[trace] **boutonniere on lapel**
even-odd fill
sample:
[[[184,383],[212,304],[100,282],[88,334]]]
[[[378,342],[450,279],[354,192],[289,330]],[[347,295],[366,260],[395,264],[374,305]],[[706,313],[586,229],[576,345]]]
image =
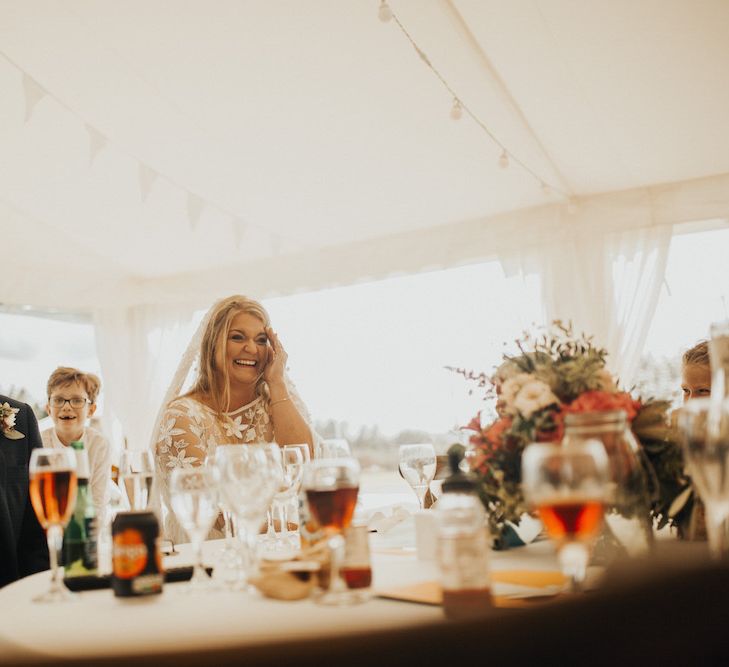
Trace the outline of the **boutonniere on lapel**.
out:
[[[19,408],[13,408],[6,402],[0,405],[0,430],[5,437],[12,440],[22,439],[26,436],[15,429],[16,414],[19,412]]]

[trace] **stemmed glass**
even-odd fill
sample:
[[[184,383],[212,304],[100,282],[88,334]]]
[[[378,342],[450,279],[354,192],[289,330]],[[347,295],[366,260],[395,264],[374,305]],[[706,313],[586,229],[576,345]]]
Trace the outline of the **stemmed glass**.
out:
[[[171,502],[173,511],[190,538],[195,559],[192,579],[186,589],[189,593],[209,589],[210,578],[203,566],[202,545],[214,523],[218,515],[217,500],[217,468],[205,466],[198,466],[193,468],[176,468],[172,473],[170,480]]]
[[[58,557],[62,546],[64,529],[68,522],[75,506],[77,486],[76,467],[76,458],[72,449],[38,448],[32,451],[29,467],[30,483],[29,489],[32,506],[41,525],[46,531],[51,569],[51,583],[47,592],[34,598],[34,602],[61,602],[73,599],[62,585],[59,575]]]
[[[350,445],[347,440],[342,438],[323,439],[320,444],[320,458],[324,458],[329,459],[331,458],[352,457]]]
[[[729,401],[725,399],[720,405],[713,406],[711,398],[697,398],[690,401],[678,411],[678,421],[688,472],[706,508],[707,529],[710,548],[714,558],[719,559],[729,554],[729,535],[723,525],[729,516]]]
[[[537,511],[551,539],[556,542],[559,560],[563,573],[569,578],[571,592],[582,591],[591,546],[600,532],[610,476],[609,462],[603,443],[594,439],[588,439],[567,447],[538,443],[527,446],[522,456],[522,484],[525,498]]]
[[[216,453],[216,463],[221,472],[220,488],[236,519],[237,536],[244,551],[246,561],[238,585],[245,590],[245,579],[253,574],[255,563],[257,534],[262,520],[279,485],[280,464],[276,470],[272,453],[266,445],[247,445],[235,447],[222,447]]]
[[[316,601],[322,604],[341,605],[357,603],[362,599],[349,591],[340,576],[341,564],[344,552],[345,541],[342,533],[349,527],[354,513],[359,487],[359,465],[354,458],[338,458],[334,459],[315,459],[304,468],[303,484],[311,512],[328,537],[328,544],[331,554],[331,563],[329,587]]]
[[[433,446],[429,444],[400,445],[399,454],[399,470],[403,477],[415,492],[419,503],[420,509],[424,509],[424,502],[429,486],[435,475],[436,467],[436,456]]]
[[[277,543],[277,549],[282,549],[287,546],[288,522],[286,508],[291,499],[295,497],[300,489],[304,465],[303,450],[297,445],[292,446],[284,446],[281,451],[283,477],[278,490],[274,497],[273,506],[279,520],[279,531]]]
[[[291,517],[288,515],[294,504],[294,514],[297,518],[297,524],[300,519],[298,515],[298,497],[301,491],[301,484],[303,477],[303,467],[311,461],[311,450],[308,444],[304,443],[284,445],[284,452],[295,449],[300,451],[302,457],[301,472],[295,485],[295,489],[291,500],[283,506],[284,522],[287,533]],[[299,549],[300,543],[299,534],[297,529],[297,534],[293,537],[295,547]]]
[[[121,455],[119,471],[119,478],[128,500],[131,510],[146,510],[150,499],[155,470],[152,452],[148,450],[124,450]]]
[[[239,552],[234,543],[234,528],[233,524],[232,509],[228,503],[226,495],[219,490],[217,497],[218,505],[223,517],[225,538],[224,540],[225,544],[218,554],[218,558],[223,570],[230,572],[236,570],[239,566],[240,556]],[[207,460],[206,464],[214,468],[218,471],[218,480],[222,480],[225,457],[217,455],[226,447],[238,447],[242,445],[236,444],[218,443],[212,456]]]

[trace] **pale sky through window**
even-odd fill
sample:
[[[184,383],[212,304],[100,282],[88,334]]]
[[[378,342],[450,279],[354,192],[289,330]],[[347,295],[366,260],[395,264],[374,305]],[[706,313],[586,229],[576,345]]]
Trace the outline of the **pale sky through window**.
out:
[[[449,365],[490,372],[499,362],[507,345],[534,322],[541,322],[538,280],[506,279],[498,262],[481,264],[266,300],[274,325],[289,353],[291,374],[315,419],[346,421],[353,427],[376,424],[388,435],[408,428],[442,433],[469,420],[482,404],[477,396],[468,397],[469,383],[443,368]],[[655,356],[676,359],[682,351],[708,335],[710,322],[729,318],[729,230],[675,236],[672,241],[666,278],[645,350]],[[45,404],[45,385],[49,375],[57,365],[70,365],[99,373],[92,325],[0,313],[0,388],[24,387],[40,402]]]

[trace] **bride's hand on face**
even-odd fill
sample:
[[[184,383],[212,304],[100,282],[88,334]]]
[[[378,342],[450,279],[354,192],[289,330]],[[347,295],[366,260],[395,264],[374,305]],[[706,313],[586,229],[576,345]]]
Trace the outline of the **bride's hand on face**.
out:
[[[266,327],[266,333],[269,340],[268,361],[264,370],[264,378],[269,385],[284,382],[284,373],[286,366],[288,356],[279,339],[275,332],[270,327]]]

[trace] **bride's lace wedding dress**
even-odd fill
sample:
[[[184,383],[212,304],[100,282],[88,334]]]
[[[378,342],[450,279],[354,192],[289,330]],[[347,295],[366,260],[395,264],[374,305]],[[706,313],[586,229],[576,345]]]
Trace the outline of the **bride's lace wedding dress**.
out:
[[[213,409],[188,396],[182,396],[170,402],[160,419],[155,449],[155,455],[160,495],[165,510],[164,529],[165,536],[176,543],[187,542],[189,538],[172,511],[169,483],[172,472],[178,467],[189,468],[203,464],[208,457],[212,457],[217,446],[235,444],[243,445],[274,441],[275,435],[272,421],[262,398],[258,398],[232,412],[224,413],[222,424],[218,419]],[[289,384],[292,399],[301,415],[310,423],[306,409],[291,385]],[[224,534],[218,521],[208,535],[208,539],[223,538]]]

